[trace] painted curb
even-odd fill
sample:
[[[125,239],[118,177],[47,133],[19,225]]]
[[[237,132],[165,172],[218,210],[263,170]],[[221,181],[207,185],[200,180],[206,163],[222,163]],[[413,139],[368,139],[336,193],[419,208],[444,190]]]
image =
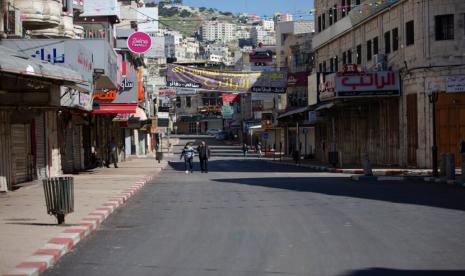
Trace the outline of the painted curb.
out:
[[[367,176],[357,175],[353,175],[352,174],[351,179],[355,181],[422,181],[427,182],[442,183],[461,187],[465,187],[465,180],[449,180],[438,178],[431,177],[415,176]]]
[[[73,226],[65,230],[49,240],[45,245],[34,252],[33,255],[17,265],[16,268],[1,276],[38,276],[42,273],[56,264],[59,260],[62,257],[72,250],[77,244],[83,240],[99,227],[101,223],[132,197],[159,174],[161,170],[157,170],[156,175],[147,176],[138,181],[121,192],[110,198],[104,203],[86,216],[81,219],[78,226]]]
[[[335,173],[347,174],[358,175],[363,175],[364,173],[363,169],[347,169],[333,168],[325,166],[311,165],[302,164],[298,165],[294,163],[277,161],[271,160],[264,160],[269,163],[285,165],[292,166],[307,168],[317,171]],[[401,174],[405,174],[409,172],[408,170],[397,169],[395,170],[381,170],[373,169],[374,176],[400,176]],[[421,174],[428,175],[432,174],[429,170],[420,170]]]

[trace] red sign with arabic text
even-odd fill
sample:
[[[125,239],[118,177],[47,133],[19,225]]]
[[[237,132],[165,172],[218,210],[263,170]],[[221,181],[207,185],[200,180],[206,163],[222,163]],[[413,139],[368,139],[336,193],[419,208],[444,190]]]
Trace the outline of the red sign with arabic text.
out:
[[[400,79],[398,73],[390,71],[382,71],[378,72],[363,72],[356,74],[346,75],[348,74],[339,73],[335,74],[335,84],[336,92],[338,97],[367,96],[384,96],[388,95],[396,96],[400,95]]]

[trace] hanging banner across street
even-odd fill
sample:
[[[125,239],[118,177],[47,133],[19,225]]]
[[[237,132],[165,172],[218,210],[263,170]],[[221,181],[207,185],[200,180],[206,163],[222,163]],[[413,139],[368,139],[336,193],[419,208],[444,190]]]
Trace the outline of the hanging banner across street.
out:
[[[245,93],[249,92],[262,93],[285,93],[287,86],[287,72],[259,72],[237,71],[223,71],[194,68],[173,64],[169,64],[167,75],[167,86],[172,87],[189,88],[216,91],[229,92],[241,92]]]

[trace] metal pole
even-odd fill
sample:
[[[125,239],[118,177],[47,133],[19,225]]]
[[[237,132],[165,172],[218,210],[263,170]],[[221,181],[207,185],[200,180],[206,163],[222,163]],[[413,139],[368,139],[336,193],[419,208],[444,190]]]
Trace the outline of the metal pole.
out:
[[[437,177],[439,176],[438,167],[438,150],[436,138],[436,108],[437,94],[433,93],[431,101],[432,101],[432,115],[433,119],[432,123],[433,123],[433,135],[432,156],[432,163],[433,177]]]
[[[305,157],[303,158],[306,158],[307,154],[307,134],[308,134],[306,131],[305,136]]]

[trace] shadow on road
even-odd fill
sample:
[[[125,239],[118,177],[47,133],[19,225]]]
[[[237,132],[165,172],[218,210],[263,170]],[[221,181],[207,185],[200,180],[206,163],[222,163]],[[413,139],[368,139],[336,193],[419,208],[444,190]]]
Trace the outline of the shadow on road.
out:
[[[267,163],[252,159],[235,159],[233,160],[210,160],[208,164],[210,172],[230,172],[234,173],[249,172],[261,172],[265,173],[278,172],[294,173],[298,172],[303,173],[313,173],[310,169],[301,167],[291,166],[284,166],[277,164]],[[178,157],[168,163],[173,170],[180,171],[184,171],[184,161],[179,159]],[[194,166],[195,170],[199,170],[199,162],[198,158],[194,158]],[[230,157],[229,155],[224,157]]]
[[[349,272],[345,274],[341,274],[340,276],[454,276],[465,275],[465,270],[400,270],[396,269],[376,268],[368,268],[370,269],[358,270]]]
[[[465,210],[465,192],[462,188],[431,183],[415,182],[356,182],[345,178],[323,177],[261,177],[259,178],[239,178],[213,179],[213,181],[229,185],[242,185],[259,186],[268,188],[281,189],[303,192],[317,193],[335,196],[349,197],[376,200],[397,203],[413,204],[450,209]]]

